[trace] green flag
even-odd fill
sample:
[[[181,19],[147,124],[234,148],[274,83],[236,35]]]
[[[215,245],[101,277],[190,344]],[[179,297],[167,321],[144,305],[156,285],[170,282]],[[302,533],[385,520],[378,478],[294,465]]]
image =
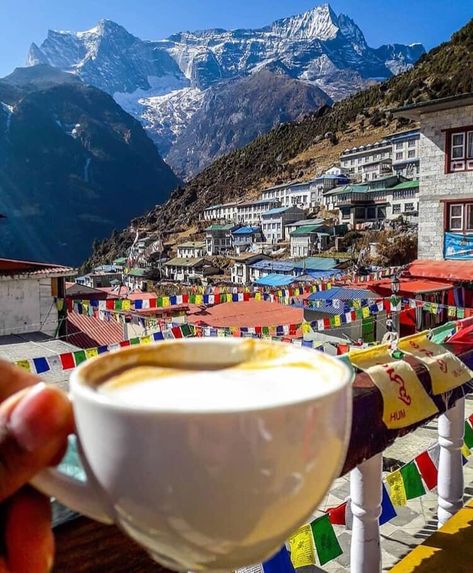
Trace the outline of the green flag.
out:
[[[269,334],[269,327],[267,326],[263,326],[262,329],[262,334],[266,335],[267,337]]]
[[[188,324],[184,324],[181,326],[181,330],[184,337],[188,337],[192,335],[191,330]]]
[[[469,423],[466,420],[465,422],[464,441],[468,448],[472,449],[473,447],[473,430]]]
[[[196,300],[195,294],[191,294],[189,298],[189,300],[191,304],[195,304],[195,300]]]
[[[457,308],[457,317],[458,319],[462,319],[465,318],[465,312],[464,308]]]
[[[83,351],[77,351],[73,353],[76,366],[77,366],[86,360],[86,355],[85,351],[81,350]]]
[[[328,514],[318,518],[311,523],[311,527],[320,565],[323,565],[336,558],[343,553],[334,531],[333,527],[330,521]]]
[[[161,296],[157,298],[157,307],[161,308],[162,306],[163,308],[163,297]]]
[[[130,343],[131,345],[135,345],[140,344],[140,339],[139,337],[135,337],[135,338],[130,339]]]
[[[413,499],[425,494],[425,489],[423,485],[419,471],[413,460],[400,469],[400,471],[404,484],[407,499]]]
[[[114,309],[117,310],[121,310],[122,308],[122,300],[120,299],[116,299],[114,303]]]

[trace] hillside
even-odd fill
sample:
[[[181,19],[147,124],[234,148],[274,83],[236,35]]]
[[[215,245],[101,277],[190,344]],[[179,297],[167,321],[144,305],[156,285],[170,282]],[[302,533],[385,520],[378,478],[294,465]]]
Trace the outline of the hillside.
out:
[[[392,132],[406,124],[392,119],[389,109],[405,104],[473,91],[473,24],[473,19],[447,42],[430,51],[410,70],[337,103],[332,108],[324,107],[318,112],[297,122],[283,125],[260,137],[245,147],[219,159],[183,187],[173,192],[167,203],[153,210],[145,217],[135,222],[141,227],[158,234],[181,231],[197,220],[200,212],[207,206],[249,196],[266,185],[287,180],[306,179],[325,168],[345,148],[364,142],[373,141],[385,133]],[[108,260],[123,253],[124,248],[130,244],[130,236],[126,230],[97,247],[88,264]]]
[[[111,96],[93,87],[84,85],[77,77],[43,65],[19,70],[0,81],[0,213],[5,216],[0,225],[0,256],[13,258],[38,259],[73,265],[80,263],[89,253],[93,241],[110,235],[113,229],[125,227],[131,217],[141,215],[158,203],[166,200],[179,181],[165,163],[139,123],[119,107]]]

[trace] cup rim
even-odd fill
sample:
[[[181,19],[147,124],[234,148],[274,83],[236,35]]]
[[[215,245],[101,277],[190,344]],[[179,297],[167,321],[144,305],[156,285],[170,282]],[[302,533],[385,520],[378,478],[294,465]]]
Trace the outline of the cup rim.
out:
[[[331,377],[326,387],[321,390],[319,385],[314,391],[299,399],[251,406],[235,406],[229,405],[224,407],[203,409],[158,407],[124,403],[96,391],[92,385],[88,384],[84,377],[85,372],[100,361],[105,361],[118,354],[130,354],[151,350],[154,344],[145,347],[141,346],[122,348],[113,352],[97,356],[83,363],[72,372],[70,378],[70,392],[73,400],[78,397],[115,411],[127,412],[158,413],[162,415],[170,414],[175,415],[217,415],[277,409],[283,406],[299,405],[311,402],[318,398],[323,398],[337,393],[346,387],[352,385],[355,375],[355,371],[348,363],[314,349],[290,345],[291,351],[295,353],[303,353],[312,357],[312,361],[316,360],[325,362],[340,370],[340,375]],[[218,344],[223,345],[237,345],[248,339],[235,338],[205,338],[195,337],[191,338],[166,340],[158,342],[159,346],[190,345]],[[256,340],[257,343],[276,345],[287,347],[288,343],[280,341],[264,341]]]

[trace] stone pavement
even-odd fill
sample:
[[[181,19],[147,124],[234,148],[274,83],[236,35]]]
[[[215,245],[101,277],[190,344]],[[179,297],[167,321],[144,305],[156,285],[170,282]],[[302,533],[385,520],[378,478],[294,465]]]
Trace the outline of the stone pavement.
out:
[[[392,566],[408,553],[412,548],[421,543],[437,529],[437,496],[436,489],[421,497],[407,502],[406,507],[395,507],[398,516],[381,527],[381,542],[383,566],[383,571],[389,571]],[[384,456],[405,463],[410,461],[437,441],[437,419],[410,434],[399,439],[389,448],[384,452]],[[326,571],[332,573],[346,573],[350,571],[350,547],[351,533],[343,526],[334,526],[335,532],[344,553],[337,559],[327,564],[323,568],[313,567],[305,567],[297,570],[301,573],[314,573],[320,571]],[[319,516],[325,508],[337,506],[349,496],[349,475],[335,481],[329,493],[314,516]],[[473,498],[473,453],[464,467],[465,487],[465,501]],[[473,413],[473,396],[467,396],[466,401],[466,417]]]

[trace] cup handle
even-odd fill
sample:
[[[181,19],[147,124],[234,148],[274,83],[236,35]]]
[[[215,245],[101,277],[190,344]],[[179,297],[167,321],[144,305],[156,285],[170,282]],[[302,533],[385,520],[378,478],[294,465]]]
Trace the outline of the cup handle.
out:
[[[80,447],[72,455],[80,460],[85,473],[85,480],[82,481],[63,472],[57,468],[47,468],[35,476],[30,483],[39,491],[47,496],[56,498],[59,502],[68,507],[72,510],[101,523],[110,524],[114,522],[114,512],[107,502],[89,467]],[[69,448],[68,454],[69,456],[71,451]]]

